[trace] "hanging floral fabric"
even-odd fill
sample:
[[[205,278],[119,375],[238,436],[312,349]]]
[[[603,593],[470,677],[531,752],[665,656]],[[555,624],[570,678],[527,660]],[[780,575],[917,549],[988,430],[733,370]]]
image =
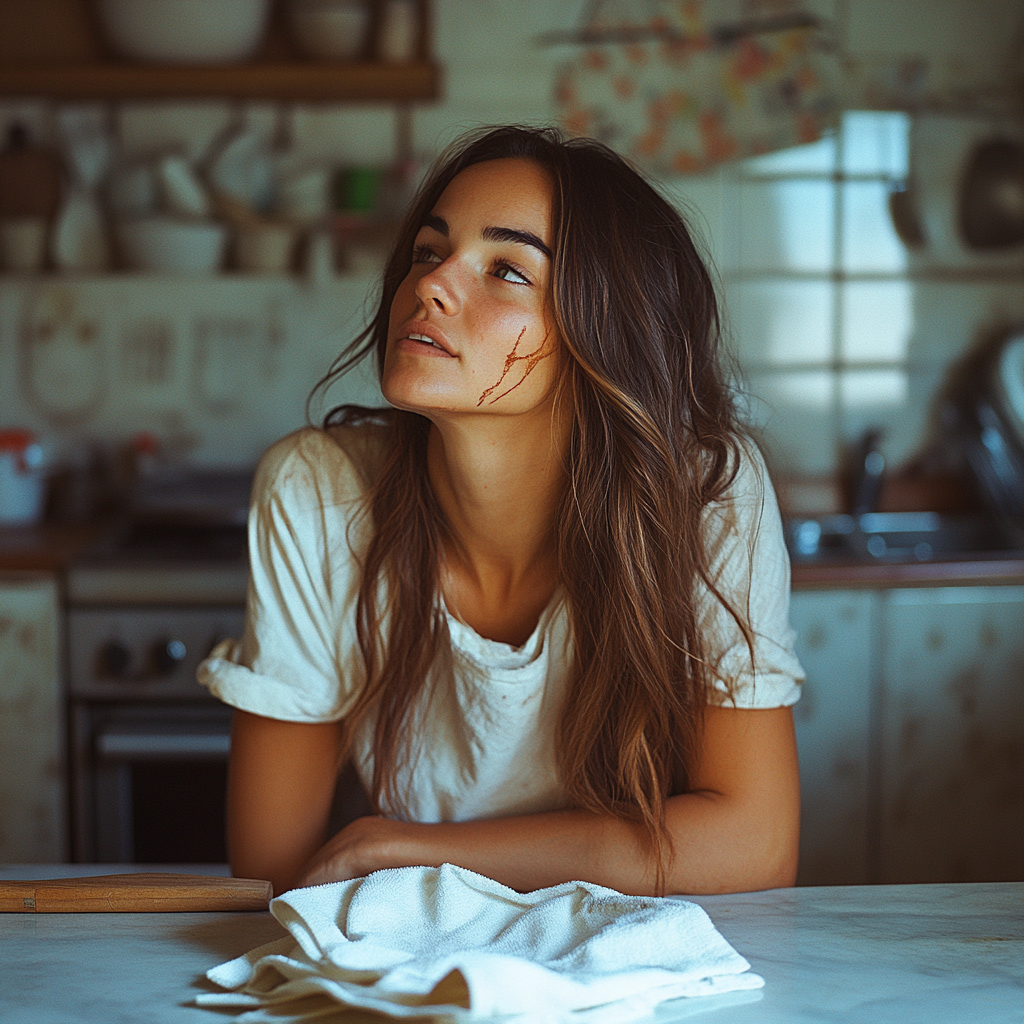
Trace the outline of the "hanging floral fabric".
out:
[[[558,75],[556,97],[561,123],[571,134],[595,136],[652,173],[696,173],[722,162],[814,141],[837,120],[839,108],[839,60],[814,19],[788,5],[745,4],[723,0],[607,0],[590,4],[583,26],[567,40],[578,47]]]

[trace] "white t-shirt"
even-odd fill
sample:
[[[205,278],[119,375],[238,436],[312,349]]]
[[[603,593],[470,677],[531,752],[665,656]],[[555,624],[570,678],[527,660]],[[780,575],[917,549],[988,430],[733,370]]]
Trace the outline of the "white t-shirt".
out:
[[[227,704],[259,715],[294,722],[328,722],[343,719],[366,680],[355,631],[360,559],[369,540],[368,516],[359,514],[380,449],[381,427],[366,426],[302,430],[276,443],[262,459],[256,476],[249,526],[251,572],[245,633],[240,643],[226,641],[199,667],[198,680]],[[444,610],[451,643],[443,646],[415,712],[416,743],[396,778],[411,820],[426,822],[469,820],[550,810],[567,805],[555,758],[555,730],[573,655],[566,603],[558,591],[529,639],[519,648],[486,639]],[[732,683],[733,699],[719,681],[710,701],[744,709],[789,706],[798,700],[803,672],[793,652],[794,635],[788,621],[790,569],[775,497],[757,451],[745,455],[729,497],[705,510],[705,530],[715,584],[748,621],[754,633],[755,669],[744,637],[729,613],[705,590],[699,594],[699,622],[713,666]],[[355,736],[354,761],[365,787],[373,778],[370,735]]]

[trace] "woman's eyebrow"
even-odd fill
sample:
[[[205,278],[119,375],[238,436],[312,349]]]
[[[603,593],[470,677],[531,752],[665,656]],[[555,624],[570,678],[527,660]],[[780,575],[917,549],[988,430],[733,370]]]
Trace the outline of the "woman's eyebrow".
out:
[[[486,241],[511,242],[530,246],[536,249],[549,259],[553,258],[552,250],[537,236],[530,232],[511,228],[495,226],[488,226],[483,229],[482,236]],[[423,226],[431,228],[446,238],[449,236],[449,226],[445,218],[432,214],[427,214],[423,221]]]
[[[424,217],[423,226],[431,228],[447,238],[449,234],[449,225],[445,219],[434,214],[428,214]]]
[[[487,241],[510,242],[531,246],[539,251],[550,260],[552,256],[552,251],[540,238],[530,232],[505,227],[489,226],[482,231],[482,237]]]

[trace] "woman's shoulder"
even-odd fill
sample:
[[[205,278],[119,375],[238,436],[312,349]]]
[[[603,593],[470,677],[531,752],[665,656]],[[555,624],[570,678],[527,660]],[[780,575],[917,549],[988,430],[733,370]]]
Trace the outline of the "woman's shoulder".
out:
[[[290,505],[311,503],[320,508],[361,499],[373,484],[387,440],[385,427],[371,421],[340,426],[302,428],[278,440],[262,456],[254,479],[253,504],[282,499]]]
[[[727,465],[721,490],[704,509],[703,524],[705,540],[712,563],[736,544],[749,548],[776,547],[781,544],[782,529],[777,499],[765,458],[752,438],[738,436]]]
[[[727,517],[748,515],[755,510],[761,510],[775,503],[775,495],[766,461],[759,447],[753,439],[745,435],[739,435],[734,438],[734,443],[729,452],[719,491],[708,504],[706,511]]]

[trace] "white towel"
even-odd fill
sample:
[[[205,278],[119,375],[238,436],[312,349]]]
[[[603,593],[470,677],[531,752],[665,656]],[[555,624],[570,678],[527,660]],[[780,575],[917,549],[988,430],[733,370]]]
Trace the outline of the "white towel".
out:
[[[271,912],[292,935],[209,970],[207,977],[230,992],[200,994],[196,1004],[209,1007],[255,1007],[239,1019],[248,1022],[296,1020],[356,1007],[399,1018],[426,1017],[460,1022],[501,1015],[529,1015],[529,1021],[567,1019],[605,1024],[633,1019],[666,1000],[760,988],[765,983],[715,929],[702,907],[679,899],[630,896],[590,883],[572,882],[524,894],[463,868],[446,864],[439,868],[418,867],[382,870],[361,879],[294,890],[272,901]]]

